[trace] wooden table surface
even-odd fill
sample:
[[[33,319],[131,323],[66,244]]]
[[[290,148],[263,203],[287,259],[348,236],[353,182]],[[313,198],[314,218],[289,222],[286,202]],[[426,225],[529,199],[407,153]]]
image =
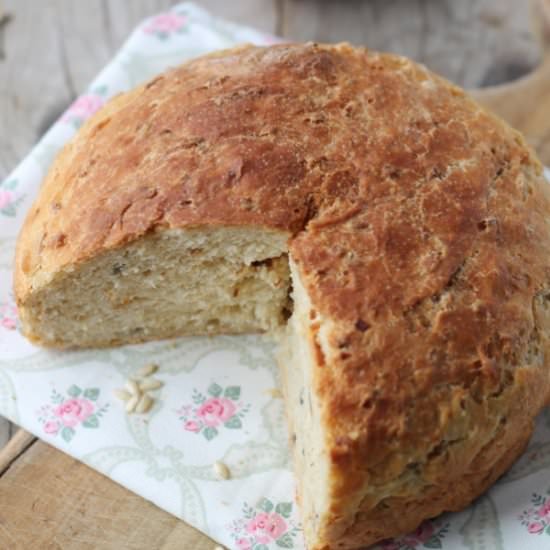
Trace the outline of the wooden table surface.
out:
[[[296,40],[345,41],[406,55],[423,63],[457,83],[470,89],[512,81],[541,65],[542,53],[532,32],[527,0],[198,0],[201,5],[218,15]],[[48,127],[109,60],[139,20],[177,3],[166,0],[0,0],[0,180],[6,177]],[[213,548],[213,544],[183,524],[78,463],[21,431],[0,455],[0,548],[185,548],[200,549]],[[550,63],[545,63],[534,76],[511,86],[482,92],[479,97],[526,134],[545,162],[550,164],[550,122]],[[0,450],[12,436],[16,428],[0,417]],[[61,484],[80,506],[72,511],[63,506],[63,493],[53,490]],[[549,43],[550,25],[538,29]],[[98,543],[98,532],[107,537],[104,544]],[[537,0],[550,8],[550,0]],[[93,528],[88,522],[93,514]],[[106,505],[110,513],[102,513]]]

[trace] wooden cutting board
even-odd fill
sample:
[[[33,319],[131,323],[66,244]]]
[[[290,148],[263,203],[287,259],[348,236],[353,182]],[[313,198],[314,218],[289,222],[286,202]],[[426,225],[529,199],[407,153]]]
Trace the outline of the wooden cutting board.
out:
[[[0,454],[0,550],[92,550],[214,550],[216,543],[186,524],[67,455],[40,441],[24,430],[19,430]]]
[[[138,550],[215,550],[215,543],[189,526],[75,460],[35,438],[21,429],[0,453],[0,550],[36,549],[85,550],[89,549]],[[537,27],[544,54],[542,63],[536,71],[519,81],[506,85],[473,92],[477,99],[524,133],[545,164],[550,164],[550,0],[540,0],[538,4]]]

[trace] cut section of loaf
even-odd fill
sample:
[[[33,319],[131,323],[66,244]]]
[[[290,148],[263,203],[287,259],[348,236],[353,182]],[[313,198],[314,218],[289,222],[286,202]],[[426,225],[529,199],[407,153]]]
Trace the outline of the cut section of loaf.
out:
[[[330,462],[329,450],[316,385],[316,371],[319,367],[316,357],[317,352],[315,335],[320,326],[320,320],[312,305],[300,279],[296,265],[291,260],[294,311],[284,331],[280,334],[278,362],[280,366],[287,413],[291,447],[294,459],[294,474],[300,482],[297,489],[302,511],[302,520],[307,540],[313,541],[319,538],[320,530],[329,510],[330,484],[329,480]]]
[[[526,445],[536,415],[550,398],[550,196],[539,165],[520,135],[479,107],[457,88],[407,59],[343,45],[293,44],[266,48],[244,47],[196,59],[118,97],[88,121],[55,160],[18,239],[14,285],[24,333],[41,344],[53,346],[101,346],[186,334],[271,330],[287,319],[289,276],[295,306],[280,343],[284,388],[305,537],[310,550],[358,548],[413,529],[424,519],[466,506],[505,471]]]
[[[52,274],[42,288],[34,292],[22,312],[21,318],[28,336],[46,345],[65,347],[104,346],[191,334],[236,333],[264,331],[275,327],[284,321],[284,313],[288,306],[288,265],[285,233],[253,227],[198,228],[154,232],[119,249],[108,251],[85,263]]]

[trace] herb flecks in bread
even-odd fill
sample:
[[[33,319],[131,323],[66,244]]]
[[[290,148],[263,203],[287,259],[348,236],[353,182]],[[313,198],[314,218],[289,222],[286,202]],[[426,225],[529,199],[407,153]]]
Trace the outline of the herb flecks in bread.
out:
[[[549,339],[550,329],[550,202],[540,166],[519,134],[479,107],[460,90],[407,59],[351,47],[308,44],[239,48],[196,59],[116,98],[89,121],[57,158],[27,219],[18,243],[15,287],[23,328],[28,337],[47,346],[103,346],[178,335],[279,329],[282,374],[305,534],[310,549],[355,548],[414,529],[423,519],[466,506],[508,468],[528,442],[535,416],[550,397]],[[295,305],[288,321],[290,285]]]

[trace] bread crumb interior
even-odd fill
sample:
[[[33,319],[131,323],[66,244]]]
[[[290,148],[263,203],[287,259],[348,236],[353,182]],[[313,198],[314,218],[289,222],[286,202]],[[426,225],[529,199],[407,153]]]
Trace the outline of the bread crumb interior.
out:
[[[268,331],[287,320],[289,304],[289,273],[285,233],[271,230],[228,227],[213,229],[174,229],[153,233],[120,249],[110,251],[70,271],[64,271],[41,292],[35,293],[28,308],[27,322],[33,326],[31,331],[40,334],[45,344],[63,347],[94,347],[188,335]]]

